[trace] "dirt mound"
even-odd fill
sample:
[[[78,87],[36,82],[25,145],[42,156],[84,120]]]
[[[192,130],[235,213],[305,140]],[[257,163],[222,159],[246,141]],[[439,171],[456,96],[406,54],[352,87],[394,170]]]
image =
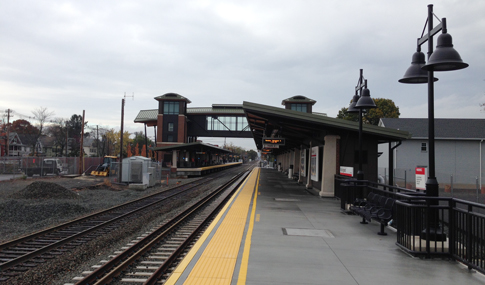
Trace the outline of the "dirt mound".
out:
[[[12,198],[23,199],[77,199],[79,196],[73,192],[67,189],[66,188],[55,183],[39,181],[37,181],[30,184],[25,188],[12,195]]]

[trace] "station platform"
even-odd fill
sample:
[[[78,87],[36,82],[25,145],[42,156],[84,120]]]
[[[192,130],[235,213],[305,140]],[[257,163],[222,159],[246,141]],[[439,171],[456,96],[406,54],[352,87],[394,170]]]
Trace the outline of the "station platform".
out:
[[[165,284],[259,284],[263,285],[282,284],[407,284],[485,284],[485,276],[479,273],[474,273],[457,262],[440,259],[426,259],[414,258],[399,250],[396,244],[396,234],[390,229],[386,229],[387,236],[378,236],[379,224],[373,223],[362,225],[359,217],[341,213],[339,200],[333,198],[321,198],[310,193],[301,185],[274,169],[264,169],[256,168],[251,174],[169,278]]]
[[[229,168],[242,165],[242,162],[233,162],[231,163],[230,163],[215,165],[201,167],[189,168],[177,168],[177,176],[185,176],[189,177],[205,175],[206,174],[220,171]]]

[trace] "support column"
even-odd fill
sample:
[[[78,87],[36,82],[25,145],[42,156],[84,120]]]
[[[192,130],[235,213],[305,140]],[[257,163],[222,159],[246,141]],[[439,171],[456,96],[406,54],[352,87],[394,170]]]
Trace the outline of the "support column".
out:
[[[288,178],[291,179],[292,179],[293,175],[294,163],[294,157],[295,151],[291,150],[290,149],[289,157],[289,161]]]
[[[311,178],[310,172],[311,166],[311,156],[312,142],[310,142],[309,151],[309,153],[307,159],[307,181],[306,188],[308,189],[312,189]]]
[[[177,160],[178,162],[177,150],[173,150],[172,153],[172,159],[171,174],[174,176],[176,176],[177,170]]]
[[[325,138],[325,142],[323,154],[322,173],[322,179],[321,190],[319,194],[322,197],[335,197],[335,191],[334,185],[335,181],[334,178],[336,174],[337,162],[337,141],[341,137],[334,135],[326,135]]]
[[[305,169],[306,165],[301,163],[303,162],[301,160],[302,155],[304,155],[305,149],[304,150],[303,145],[301,145],[299,159],[299,176],[298,183],[303,183],[303,177],[302,172],[305,173]],[[302,170],[303,167],[303,172]]]

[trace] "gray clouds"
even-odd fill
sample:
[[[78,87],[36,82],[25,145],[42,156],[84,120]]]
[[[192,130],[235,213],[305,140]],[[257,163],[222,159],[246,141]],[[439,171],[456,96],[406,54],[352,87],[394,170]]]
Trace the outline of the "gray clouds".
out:
[[[11,108],[25,115],[38,106],[46,106],[60,117],[68,117],[85,109],[88,122],[118,128],[121,102],[124,92],[135,93],[135,100],[127,100],[125,119],[129,131],[140,131],[143,126],[132,123],[139,110],[156,108],[154,97],[169,92],[176,92],[190,99],[193,107],[208,106],[213,103],[240,103],[246,101],[278,106],[282,99],[301,94],[316,100],[315,111],[335,116],[340,108],[348,105],[362,67],[373,98],[392,98],[401,109],[402,117],[426,117],[426,86],[401,85],[397,82],[409,65],[427,16],[427,3],[419,0],[403,1],[368,0],[356,1],[72,1],[34,1],[20,0],[1,3],[0,31],[3,39],[0,48],[1,109]],[[464,70],[436,74],[440,78],[435,87],[436,117],[484,118],[478,104],[485,101],[485,62],[483,34],[485,30],[485,2],[478,0],[435,0],[434,11],[439,18],[446,17],[455,47],[470,67]]]

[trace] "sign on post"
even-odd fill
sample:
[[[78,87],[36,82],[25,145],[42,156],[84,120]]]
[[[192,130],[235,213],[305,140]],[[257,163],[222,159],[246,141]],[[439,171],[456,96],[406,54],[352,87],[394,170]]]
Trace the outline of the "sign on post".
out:
[[[353,167],[349,167],[341,166],[340,169],[340,175],[344,176],[353,177],[353,173],[354,169]]]
[[[416,176],[415,180],[416,184],[416,189],[422,190],[426,190],[427,170],[427,168],[425,167],[416,167],[415,170]]]

